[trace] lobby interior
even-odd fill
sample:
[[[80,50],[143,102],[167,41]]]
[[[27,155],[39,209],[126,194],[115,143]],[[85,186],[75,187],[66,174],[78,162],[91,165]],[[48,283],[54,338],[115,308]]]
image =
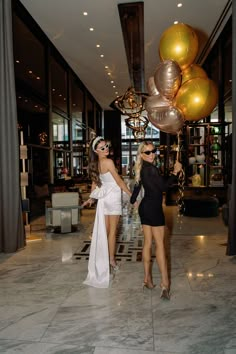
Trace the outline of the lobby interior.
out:
[[[120,270],[112,273],[109,289],[95,289],[82,284],[86,276],[95,208],[86,208],[79,212],[80,218],[77,229],[69,233],[59,233],[47,224],[45,216],[45,201],[50,201],[52,193],[79,192],[80,202],[88,196],[91,182],[87,174],[88,152],[88,142],[94,135],[103,135],[112,142],[112,156],[120,173],[128,183],[132,183],[132,165],[138,143],[119,111],[115,109],[111,97],[116,98],[111,88],[105,93],[108,97],[106,104],[102,95],[96,95],[96,86],[85,85],[78,73],[50,40],[29,12],[30,8],[28,0],[12,0],[13,44],[15,72],[18,136],[21,152],[19,171],[23,177],[21,188],[23,203],[24,242],[13,251],[3,250],[7,239],[13,235],[3,230],[0,258],[0,353],[36,353],[153,354],[236,354],[236,330],[235,283],[236,246],[234,218],[235,210],[235,187],[228,191],[235,175],[234,152],[231,139],[235,129],[232,123],[235,98],[231,77],[235,76],[233,41],[232,33],[235,26],[231,1],[225,1],[225,7],[207,43],[198,57],[199,63],[219,86],[219,102],[212,115],[196,123],[201,125],[198,135],[213,125],[224,126],[220,142],[224,149],[224,163],[223,184],[210,185],[210,177],[199,173],[208,186],[192,186],[191,178],[195,168],[188,162],[190,155],[182,156],[182,163],[186,166],[185,186],[167,194],[164,206],[166,218],[166,245],[171,283],[171,301],[160,300],[160,275],[153,256],[153,267],[155,288],[151,291],[142,289],[143,276],[142,255],[143,235],[137,211],[124,198],[123,211],[117,237],[117,259],[120,264]],[[144,44],[140,42],[135,54],[138,58],[135,67],[129,54],[133,43],[125,28],[122,28],[127,61],[125,75],[129,77],[119,94],[124,94],[130,82],[139,90],[146,92],[144,70]],[[200,194],[218,199],[217,215],[192,216],[182,215],[176,201],[179,192],[188,198]],[[163,171],[168,174],[171,169],[171,162],[177,153],[172,151],[177,142],[176,136],[148,127],[145,138],[154,142],[161,151],[164,145]],[[36,63],[32,71],[40,73],[40,80],[31,73],[25,77],[20,64]],[[130,2],[139,9],[142,2]],[[61,91],[61,96],[54,95],[54,89]],[[136,41],[142,32],[138,26]],[[231,196],[232,210],[228,209]],[[190,126],[187,121],[185,134]]]

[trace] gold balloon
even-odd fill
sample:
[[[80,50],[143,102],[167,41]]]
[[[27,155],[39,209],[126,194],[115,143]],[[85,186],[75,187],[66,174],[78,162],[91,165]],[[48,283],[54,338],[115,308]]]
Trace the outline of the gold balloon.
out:
[[[172,106],[168,107],[163,107],[162,110],[156,111],[152,111],[152,112],[148,114],[148,118],[151,123],[156,127],[165,133],[176,134],[180,131],[184,124],[184,120],[182,112],[177,108]]]
[[[177,62],[176,62],[172,60],[165,60],[159,64],[154,74],[154,81],[157,88],[161,95],[162,95],[168,99],[173,99],[177,92],[181,84],[181,70]]]
[[[206,72],[205,71],[200,65],[196,64],[192,64],[184,70],[182,72],[182,84],[187,81],[197,77],[202,78],[206,78],[208,77]]]
[[[171,103],[171,101],[164,97],[159,94],[157,95],[150,96],[146,99],[145,104],[145,108],[147,112],[151,112],[153,110],[158,110],[160,107],[161,109],[164,107],[169,107]]]
[[[207,78],[195,78],[185,82],[180,88],[174,100],[173,101],[173,105],[180,109],[184,116],[185,120],[196,121],[203,118],[208,116],[212,111],[216,105],[218,100],[218,90],[216,84],[211,80]]]
[[[158,91],[155,84],[154,80],[154,76],[153,76],[149,77],[149,78],[147,82],[147,89],[148,93],[150,96],[154,95],[158,95],[159,92]]]
[[[165,60],[169,59],[177,62],[181,68],[183,70],[193,63],[197,55],[198,51],[198,38],[196,34],[192,28],[188,25],[181,23],[172,26],[165,30],[162,35],[160,41],[159,48],[159,52],[161,60]]]

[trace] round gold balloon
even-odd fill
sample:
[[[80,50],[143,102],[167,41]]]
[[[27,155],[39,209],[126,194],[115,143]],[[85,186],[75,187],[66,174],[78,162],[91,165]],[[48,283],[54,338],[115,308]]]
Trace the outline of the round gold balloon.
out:
[[[165,60],[169,59],[177,62],[181,68],[183,70],[193,63],[197,55],[198,51],[198,38],[196,34],[192,28],[188,25],[181,23],[172,26],[165,30],[162,35],[160,40],[159,49],[159,53],[161,60]]]
[[[216,105],[218,100],[218,90],[216,84],[211,80],[207,78],[194,78],[194,79],[186,81],[180,88],[173,102],[174,106],[180,109],[184,116],[185,120],[196,121],[205,117],[209,116]]]
[[[196,64],[192,64],[184,70],[182,72],[182,84],[187,81],[197,77],[202,78],[206,78],[208,77],[206,72],[205,71],[200,65]]]

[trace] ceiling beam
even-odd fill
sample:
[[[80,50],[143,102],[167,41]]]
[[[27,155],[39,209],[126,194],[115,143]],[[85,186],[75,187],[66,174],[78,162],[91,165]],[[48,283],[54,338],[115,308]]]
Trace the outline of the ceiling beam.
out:
[[[122,30],[126,53],[131,84],[135,89],[135,91],[141,92],[145,92],[144,62],[144,9],[143,2],[137,2],[133,3],[126,3],[118,4],[119,13]]]

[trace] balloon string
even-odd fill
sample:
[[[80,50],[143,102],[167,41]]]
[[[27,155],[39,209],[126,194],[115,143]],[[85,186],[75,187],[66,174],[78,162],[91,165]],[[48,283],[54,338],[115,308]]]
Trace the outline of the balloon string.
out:
[[[178,217],[182,216],[184,212],[185,208],[184,201],[184,190],[185,174],[183,168],[182,168],[178,176],[178,194],[177,198],[178,212]],[[180,145],[181,141],[180,139],[181,131],[179,131],[178,134],[178,140],[176,160],[179,161],[180,159]],[[180,225],[181,223],[182,219],[181,221],[180,219]]]

